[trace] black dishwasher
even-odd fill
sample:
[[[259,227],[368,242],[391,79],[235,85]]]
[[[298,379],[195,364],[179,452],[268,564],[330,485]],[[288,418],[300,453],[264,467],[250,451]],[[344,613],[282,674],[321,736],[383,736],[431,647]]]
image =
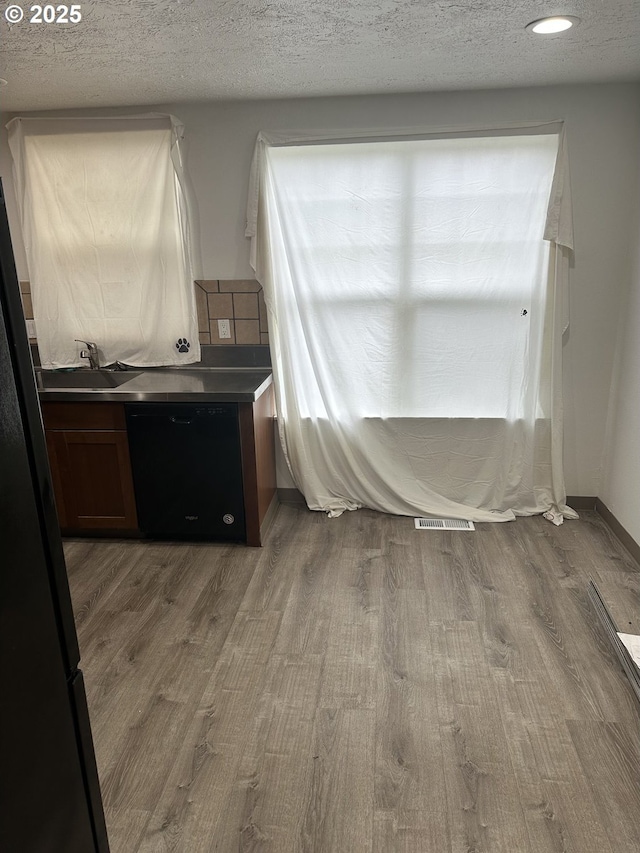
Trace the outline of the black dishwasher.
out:
[[[238,410],[236,403],[206,404],[178,403],[146,404],[126,404],[127,426],[139,525],[144,533],[157,538],[201,538],[245,541],[245,526]]]

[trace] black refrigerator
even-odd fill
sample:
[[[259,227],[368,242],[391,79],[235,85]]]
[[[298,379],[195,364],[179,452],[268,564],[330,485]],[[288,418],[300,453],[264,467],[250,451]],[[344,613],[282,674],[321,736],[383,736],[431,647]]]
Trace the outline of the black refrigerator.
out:
[[[2,187],[0,181],[0,679],[0,852],[18,853],[108,853],[108,844],[83,680],[60,533],[57,520],[43,428],[21,302]]]

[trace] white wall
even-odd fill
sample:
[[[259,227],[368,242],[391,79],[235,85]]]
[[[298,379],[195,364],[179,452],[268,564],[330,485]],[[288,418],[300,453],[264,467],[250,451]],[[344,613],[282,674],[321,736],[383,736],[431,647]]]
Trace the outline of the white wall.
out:
[[[614,385],[610,407],[610,418],[605,445],[603,481],[601,496],[606,505],[636,541],[640,543],[640,216],[633,224],[634,263],[628,295],[622,302]],[[640,182],[637,193],[640,199]]]
[[[199,208],[203,254],[203,276],[207,278],[243,278],[251,275],[244,229],[248,174],[255,137],[260,129],[378,128],[426,125],[435,127],[529,120],[566,120],[573,190],[576,252],[571,277],[572,296],[570,337],[565,348],[565,465],[567,492],[576,495],[598,495],[601,490],[602,463],[620,305],[627,293],[631,275],[629,222],[634,219],[639,201],[635,192],[640,136],[640,84],[600,85],[462,92],[208,104],[177,104],[155,108],[171,111],[184,122],[188,139],[187,162]],[[0,172],[6,185],[10,170],[5,138],[0,144]],[[16,247],[20,277],[28,277],[22,247]],[[17,225],[9,194],[9,210],[16,237]],[[114,112],[142,112],[138,109]]]

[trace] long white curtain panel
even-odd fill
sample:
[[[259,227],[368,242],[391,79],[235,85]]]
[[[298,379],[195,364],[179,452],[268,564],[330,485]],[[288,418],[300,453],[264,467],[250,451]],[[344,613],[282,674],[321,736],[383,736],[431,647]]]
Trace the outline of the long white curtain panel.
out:
[[[27,256],[40,358],[45,368],[79,367],[82,344],[75,339],[96,341],[103,364],[119,361],[139,367],[190,363],[201,358],[193,282],[189,219],[179,146],[184,128],[169,115],[122,118],[52,119],[16,118],[8,126]]]
[[[267,299],[281,438],[292,475],[310,507],[336,515],[359,506],[404,515],[443,515],[480,521],[503,521],[525,514],[546,513],[557,522],[576,514],[567,507],[562,473],[561,368],[562,329],[567,320],[564,292],[571,239],[568,176],[563,136],[557,127],[386,139],[258,139],[251,185],[247,234],[252,238],[252,258]]]

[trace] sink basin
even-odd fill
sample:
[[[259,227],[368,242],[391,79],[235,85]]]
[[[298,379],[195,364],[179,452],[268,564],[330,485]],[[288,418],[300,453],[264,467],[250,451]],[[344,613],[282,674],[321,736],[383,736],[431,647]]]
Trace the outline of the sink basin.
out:
[[[83,369],[76,371],[54,371],[38,370],[36,374],[38,387],[42,389],[78,389],[95,390],[116,388],[140,375],[141,371],[119,371],[89,370]]]

